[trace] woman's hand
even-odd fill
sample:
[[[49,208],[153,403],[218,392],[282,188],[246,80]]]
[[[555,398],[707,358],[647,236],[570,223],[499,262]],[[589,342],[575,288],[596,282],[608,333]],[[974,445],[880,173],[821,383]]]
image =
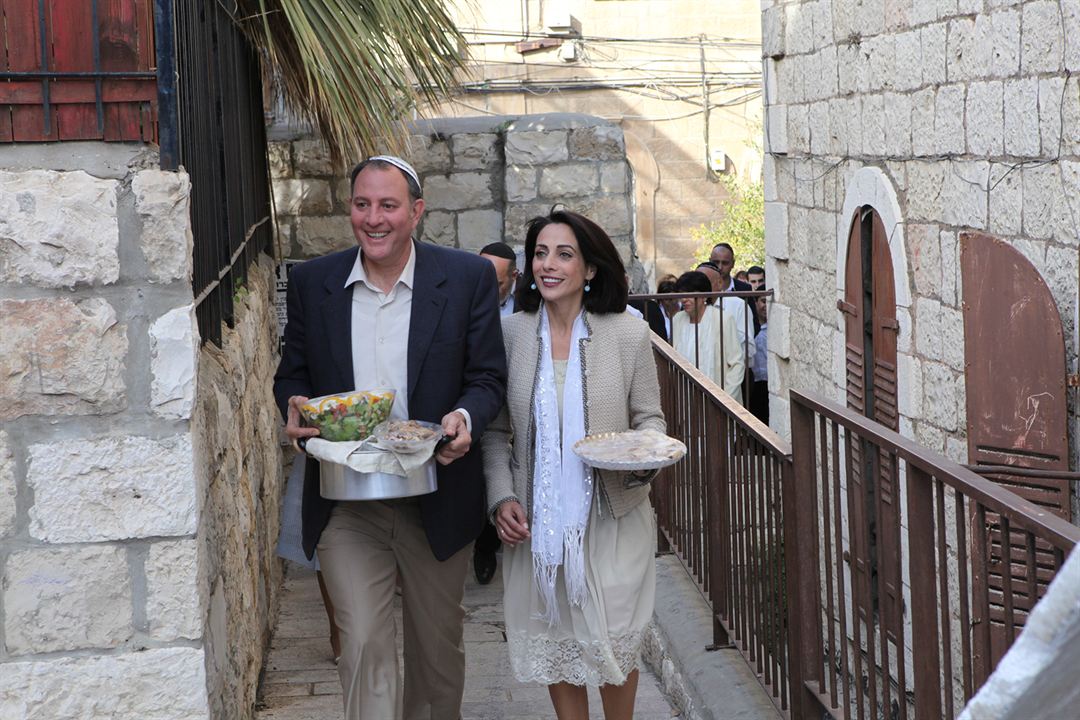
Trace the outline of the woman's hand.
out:
[[[530,537],[526,514],[521,504],[513,499],[499,506],[495,514],[495,524],[499,538],[505,545],[514,546]]]
[[[303,452],[297,441],[301,439],[314,437],[320,434],[318,429],[300,425],[301,416],[300,407],[308,402],[309,398],[304,396],[291,396],[288,401],[285,430],[286,434],[292,441],[294,448],[297,452]]]

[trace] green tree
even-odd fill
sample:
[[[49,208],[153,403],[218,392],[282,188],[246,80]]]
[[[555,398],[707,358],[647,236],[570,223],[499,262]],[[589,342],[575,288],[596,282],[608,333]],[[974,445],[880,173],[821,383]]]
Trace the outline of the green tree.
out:
[[[445,0],[237,0],[234,18],[282,81],[285,102],[291,112],[313,123],[328,144],[333,159],[362,157],[381,147],[400,149],[407,119],[420,97],[434,104],[458,87],[456,73],[464,67],[462,50],[467,44],[445,9]]]
[[[764,195],[762,182],[744,183],[733,177],[722,176],[721,181],[729,192],[729,199],[724,205],[724,216],[722,220],[691,229],[691,237],[697,242],[694,258],[700,262],[708,259],[714,245],[721,242],[729,243],[734,250],[737,269],[745,269],[753,265],[764,266],[765,259],[764,244]]]

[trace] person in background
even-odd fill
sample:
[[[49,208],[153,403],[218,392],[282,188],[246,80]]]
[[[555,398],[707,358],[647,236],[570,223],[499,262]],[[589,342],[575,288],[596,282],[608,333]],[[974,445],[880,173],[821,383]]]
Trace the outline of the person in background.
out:
[[[514,250],[505,242],[493,242],[480,249],[479,255],[490,261],[495,268],[498,284],[500,313],[503,317],[513,314],[515,307],[513,291],[518,275]],[[474,544],[473,559],[473,569],[477,582],[482,585],[489,584],[494,577],[497,567],[497,553],[501,545],[495,526],[489,520]]]
[[[759,266],[754,265],[746,270],[746,280],[752,290],[760,290],[764,289],[765,281],[765,270]]]
[[[747,276],[749,271],[745,270],[741,270],[736,272],[734,277],[736,281],[744,283],[748,283]]]
[[[731,273],[734,267],[735,255],[732,246],[727,242],[715,244],[711,252],[709,261],[715,266],[720,274],[720,284],[719,291],[747,291],[751,289],[748,283],[731,277]]]
[[[715,305],[709,305],[703,298],[683,298],[682,309],[672,320],[672,343],[675,349],[696,366],[739,403],[743,401],[742,385],[746,366],[744,352],[735,329],[736,321],[729,315],[721,320],[721,312],[727,313]],[[690,271],[677,278],[675,289],[677,293],[711,292],[711,285],[702,272]]]
[[[734,320],[736,333],[745,353],[744,365],[748,365],[753,353],[753,341],[754,335],[751,328],[756,328],[756,321],[750,310],[750,306],[740,297],[725,297],[720,299],[724,312]],[[744,283],[739,282],[739,287],[734,286],[735,280],[730,277],[730,263],[725,264],[729,273],[726,277],[720,267],[712,261],[706,261],[699,264],[695,270],[705,275],[710,282],[710,291],[715,292],[743,291],[751,289]],[[707,304],[714,304],[716,300],[710,299]]]
[[[516,255],[513,249],[507,244],[503,242],[495,242],[487,245],[480,250],[479,255],[489,260],[495,267],[498,284],[500,315],[504,316],[512,314],[515,308],[513,294],[515,283],[519,274],[516,265]]]
[[[587,686],[599,686],[605,720],[632,720],[643,634],[653,615],[655,596],[655,528],[647,481],[654,475],[591,470],[572,452],[573,443],[588,435],[637,429],[666,430],[648,326],[624,311],[628,292],[622,261],[610,238],[599,226],[579,214],[558,210],[530,222],[526,240],[526,265],[516,299],[521,312],[502,320],[509,372],[506,405],[482,438],[489,504],[504,545],[503,564],[505,629],[512,672],[518,681],[545,683],[558,719],[590,718]]]
[[[628,302],[626,311],[634,316],[645,320],[649,325],[651,330],[664,340],[669,341],[668,329],[664,321],[662,310],[655,300],[645,300],[635,299]],[[629,285],[629,275],[627,281]]]
[[[769,405],[767,347],[767,300],[765,296],[755,298],[755,306],[760,323],[760,329],[755,337],[755,352],[752,365],[753,379],[748,409],[760,420],[767,425],[769,421]]]
[[[681,308],[679,301],[674,298],[667,300],[664,299],[657,301],[662,313],[666,331],[665,336],[669,343],[671,342],[671,319]],[[657,294],[670,294],[675,292],[675,282],[677,278],[672,274],[667,274],[661,278],[657,285]]]

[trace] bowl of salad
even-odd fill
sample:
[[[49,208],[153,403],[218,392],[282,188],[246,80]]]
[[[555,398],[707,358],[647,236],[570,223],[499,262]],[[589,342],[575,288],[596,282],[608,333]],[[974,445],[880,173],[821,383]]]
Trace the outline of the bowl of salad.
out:
[[[320,437],[328,441],[358,441],[369,437],[376,426],[383,422],[389,417],[394,401],[395,393],[394,389],[378,388],[377,389],[335,394],[309,399],[301,408],[301,414],[306,425],[317,428],[320,432]]]

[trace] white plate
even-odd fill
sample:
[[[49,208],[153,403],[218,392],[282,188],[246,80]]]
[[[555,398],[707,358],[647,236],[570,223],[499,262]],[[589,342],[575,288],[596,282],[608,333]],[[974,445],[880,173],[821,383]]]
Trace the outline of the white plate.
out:
[[[686,446],[680,441],[653,430],[630,430],[632,431],[602,433],[591,435],[579,440],[572,448],[583,462],[595,468],[622,471],[649,470],[659,469],[677,463],[686,454]]]
[[[388,420],[375,427],[373,436],[378,445],[395,452],[408,454],[420,451],[430,446],[443,436],[443,430],[441,424],[415,420],[406,421],[396,420]],[[413,439],[405,440],[388,437],[389,428],[397,424],[406,422],[411,423],[433,432],[433,435],[424,439]]]

